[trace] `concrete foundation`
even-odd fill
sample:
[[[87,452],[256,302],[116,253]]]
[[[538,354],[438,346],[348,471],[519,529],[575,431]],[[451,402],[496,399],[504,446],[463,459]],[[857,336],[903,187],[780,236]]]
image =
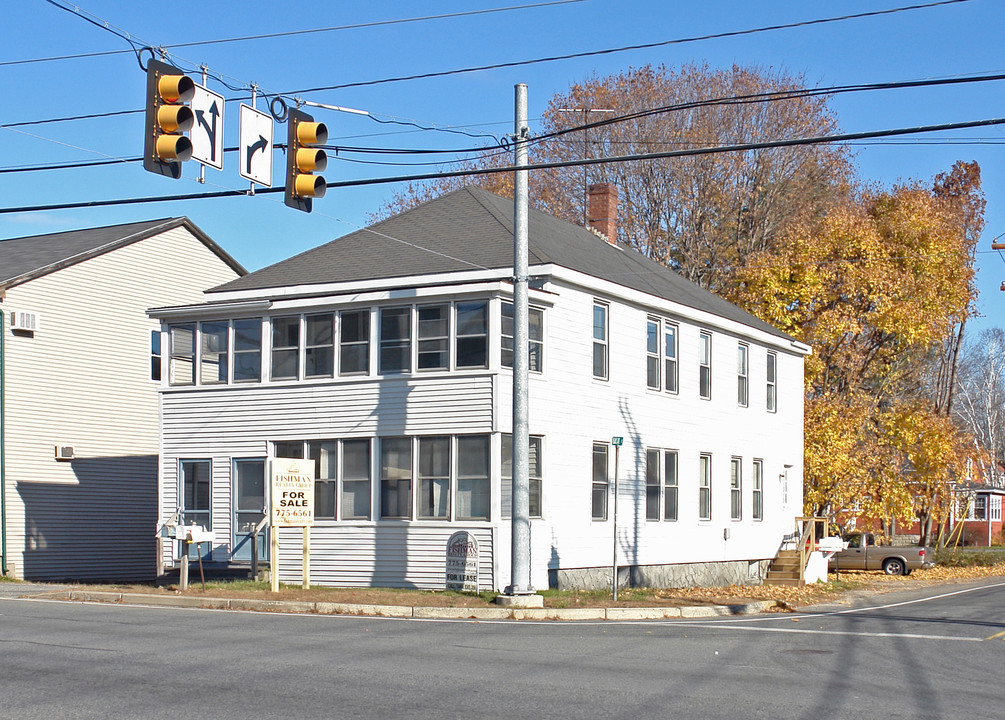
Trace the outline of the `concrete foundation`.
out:
[[[618,568],[618,587],[682,588],[687,587],[711,587],[735,585],[760,585],[765,577],[770,559],[752,561],[731,561],[725,562],[635,566],[623,566]],[[549,574],[549,586],[560,590],[575,589],[603,589],[612,587],[612,569],[594,567],[551,570]]]

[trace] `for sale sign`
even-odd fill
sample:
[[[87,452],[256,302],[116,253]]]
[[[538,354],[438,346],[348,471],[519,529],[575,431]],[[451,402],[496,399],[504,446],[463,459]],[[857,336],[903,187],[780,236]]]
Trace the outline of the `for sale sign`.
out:
[[[314,488],[315,472],[313,460],[274,458],[271,464],[270,481],[271,510],[270,519],[272,527],[311,527],[314,523]]]

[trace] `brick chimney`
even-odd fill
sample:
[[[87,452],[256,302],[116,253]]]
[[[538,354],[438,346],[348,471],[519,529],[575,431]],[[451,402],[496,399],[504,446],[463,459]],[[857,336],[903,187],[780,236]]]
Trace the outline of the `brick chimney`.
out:
[[[616,186],[611,183],[602,183],[589,186],[588,191],[588,225],[605,236],[608,242],[617,245],[617,210],[618,192]]]

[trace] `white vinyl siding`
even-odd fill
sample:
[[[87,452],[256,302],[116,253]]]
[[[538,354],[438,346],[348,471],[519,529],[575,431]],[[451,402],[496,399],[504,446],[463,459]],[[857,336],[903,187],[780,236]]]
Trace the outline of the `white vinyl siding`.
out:
[[[154,333],[161,343],[161,373],[166,381],[169,371],[170,339],[158,320],[146,316],[147,308],[202,302],[204,289],[235,279],[237,273],[184,227],[173,228],[8,288],[2,305],[6,329],[4,341],[7,535],[7,550],[18,575],[34,579],[151,580],[155,570],[154,531],[158,517],[158,384],[151,381]],[[31,335],[9,333],[11,309],[38,312],[41,328]],[[55,462],[52,449],[56,444],[74,447],[75,462]],[[85,362],[66,362],[83,344],[90,348]]]

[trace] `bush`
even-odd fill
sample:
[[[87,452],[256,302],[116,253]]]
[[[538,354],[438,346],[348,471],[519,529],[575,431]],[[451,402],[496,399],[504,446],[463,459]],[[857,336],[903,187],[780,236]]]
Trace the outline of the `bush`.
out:
[[[963,550],[947,548],[941,548],[935,551],[935,559],[938,564],[949,567],[987,567],[1005,561],[1005,549],[969,550]]]

